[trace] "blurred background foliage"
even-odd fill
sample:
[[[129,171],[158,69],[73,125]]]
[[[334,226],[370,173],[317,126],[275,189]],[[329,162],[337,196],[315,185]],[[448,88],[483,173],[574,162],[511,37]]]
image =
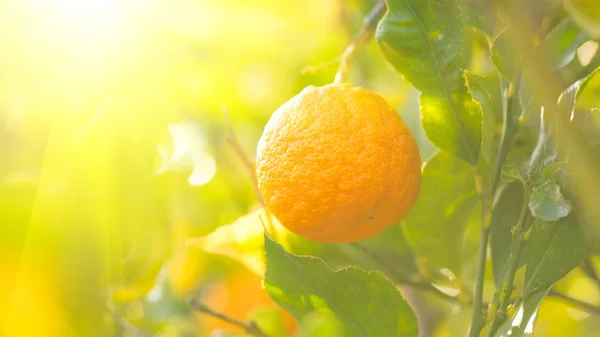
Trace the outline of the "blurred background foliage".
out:
[[[294,1],[258,0],[132,0],[114,1],[36,0],[3,0],[0,6],[0,336],[127,336],[124,320],[148,336],[224,336],[239,336],[240,330],[230,324],[192,312],[187,301],[199,297],[207,306],[241,320],[252,318],[272,336],[339,336],[335,322],[321,316],[309,317],[298,332],[298,323],[277,307],[261,287],[260,264],[250,256],[240,261],[185,245],[189,238],[204,236],[259,208],[244,164],[228,144],[229,132],[224,110],[246,155],[252,159],[263,127],[276,108],[307,85],[322,85],[333,81],[337,63],[306,74],[303,69],[336,59],[362,25],[363,17],[375,3],[371,0],[316,0]],[[349,72],[349,81],[383,95],[399,112],[417,137],[423,161],[435,152],[419,126],[418,95],[386,62],[374,42],[362,49]],[[471,313],[467,306],[446,302],[427,294],[402,290],[418,313],[423,336],[465,336]],[[592,336],[600,327],[599,319],[564,305],[560,300],[548,299],[541,308],[538,325],[540,336]],[[284,232],[286,248],[293,252],[320,256],[334,268],[352,264],[374,269],[372,262],[350,245],[318,245]],[[364,244],[395,260],[395,267],[410,275],[418,269],[398,226]],[[450,293],[472,288],[478,234],[469,228],[460,254],[467,256],[460,285],[448,269],[439,287]],[[471,29],[464,33],[471,56],[466,68],[483,75],[494,73],[483,34]],[[574,271],[556,287],[579,299],[600,305],[600,292],[581,272]],[[584,108],[599,107],[600,76],[595,76],[578,102]],[[534,147],[536,133],[525,133],[519,144],[528,152]],[[257,228],[257,221],[229,232],[245,234],[243,228]],[[249,241],[241,238],[247,252]]]

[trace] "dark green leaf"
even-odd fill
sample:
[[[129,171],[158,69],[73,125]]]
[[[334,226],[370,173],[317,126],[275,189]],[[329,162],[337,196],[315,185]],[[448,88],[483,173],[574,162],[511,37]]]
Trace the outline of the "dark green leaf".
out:
[[[551,65],[555,68],[560,68],[570,63],[575,58],[578,48],[585,42],[589,40],[588,36],[575,23],[572,19],[568,18],[558,24],[548,35],[544,43],[540,46],[550,58]]]
[[[377,40],[386,58],[404,77],[408,81],[421,91],[436,94],[443,94],[449,92],[455,92],[461,88],[461,50],[462,28],[459,9],[455,1],[449,0],[442,0],[435,3],[417,0],[388,0],[388,11],[379,23],[376,33]]]
[[[478,200],[471,167],[447,152],[440,151],[425,164],[422,175],[421,191],[419,198],[403,223],[407,239],[414,251],[420,264],[424,265],[429,271],[438,271],[442,268],[448,268],[459,276],[460,264],[459,258],[456,253],[459,249],[467,220]]]
[[[567,216],[571,212],[572,204],[570,201],[565,199],[561,191],[560,185],[554,180],[544,180],[534,186],[533,188],[529,202],[529,208],[533,216],[545,221],[554,221]]]
[[[533,331],[540,305],[550,289],[549,287],[530,294],[519,307],[515,315],[502,325],[494,337],[528,337],[533,336]]]
[[[436,146],[450,152],[472,164],[477,163],[481,140],[481,109],[466,88],[461,68],[462,26],[458,4],[453,0],[444,0],[433,2],[414,0],[388,0],[388,11],[377,27],[376,38],[387,60],[411,83],[422,92],[421,101],[421,112],[423,127],[427,135]]]
[[[575,219],[574,215],[552,222],[548,222],[537,219],[532,226],[528,254],[524,293],[527,295],[547,287],[559,280],[575,267],[580,264],[589,252],[590,246],[581,229]]]
[[[502,274],[509,257],[512,241],[511,232],[511,228],[517,224],[519,214],[518,210],[521,209],[523,201],[523,184],[516,182],[507,185],[501,190],[498,199],[495,204],[492,213],[490,232],[491,238],[490,242],[491,250],[491,260],[494,279],[496,286],[500,285],[502,281]]]
[[[475,99],[480,103],[482,111],[482,143],[481,148],[482,154],[488,164],[492,165],[495,161],[496,150],[495,137],[496,122],[495,117],[494,106],[491,95],[486,87],[489,82],[486,78],[475,74],[469,71],[464,71],[468,82],[468,85]]]
[[[393,284],[380,273],[375,271],[367,272],[352,266],[334,272],[321,259],[309,256],[296,256],[288,253],[278,244],[265,235],[265,243],[267,267],[264,280],[264,287],[274,301],[293,315],[296,319],[300,320],[309,313],[316,311],[334,314],[341,321],[347,336],[389,336],[408,337],[417,336],[418,325],[414,313]]]
[[[503,165],[501,169],[501,178],[502,182],[506,183],[510,183],[514,181],[519,181],[523,183],[525,181],[523,177],[521,175],[516,169],[512,167],[507,165]]]
[[[581,26],[589,35],[595,39],[600,39],[600,2],[596,0],[565,0],[564,5],[566,9],[577,24]]]

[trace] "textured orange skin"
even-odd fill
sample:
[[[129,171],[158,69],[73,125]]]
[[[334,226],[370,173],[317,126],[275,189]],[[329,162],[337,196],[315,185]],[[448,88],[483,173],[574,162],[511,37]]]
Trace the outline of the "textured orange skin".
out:
[[[326,243],[344,243],[358,241],[375,236],[395,224],[405,216],[416,200],[420,189],[421,171],[421,161],[416,143],[410,131],[395,110],[381,97],[365,89],[348,84],[330,84],[322,87],[310,86],[281,106],[270,119],[259,142],[257,152],[257,169],[258,187],[268,208],[288,230],[314,241]]]

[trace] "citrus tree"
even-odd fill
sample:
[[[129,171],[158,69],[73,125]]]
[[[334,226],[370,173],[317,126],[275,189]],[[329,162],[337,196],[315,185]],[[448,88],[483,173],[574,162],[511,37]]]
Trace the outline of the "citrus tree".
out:
[[[0,61],[0,201],[0,336],[35,336],[420,337],[596,336],[600,330],[600,210],[600,3],[596,0],[316,0],[293,2],[260,0],[200,1],[132,1],[14,0],[0,16],[0,36],[6,47]]]
[[[419,336],[419,312],[406,302],[398,288],[430,292],[471,310],[467,336],[529,336],[534,334],[540,305],[547,297],[558,297],[583,310],[596,310],[553,287],[576,267],[597,282],[593,258],[593,244],[599,221],[596,204],[600,187],[597,145],[598,117],[594,109],[578,108],[576,103],[600,65],[595,50],[583,61],[583,45],[600,37],[597,14],[590,14],[600,8],[591,2],[577,1],[555,2],[391,1],[376,4],[354,42],[343,55],[334,84],[307,88],[279,108],[266,126],[257,151],[257,194],[268,212],[258,216],[265,230],[264,288],[275,302],[299,320],[316,311],[339,323],[344,336]],[[438,149],[422,166],[415,140],[390,106],[377,95],[343,82],[352,55],[373,35],[387,63],[420,92],[419,105],[422,127],[428,139]],[[361,242],[353,244],[376,263],[378,271],[349,267],[333,271],[321,258],[292,255],[277,241],[278,231],[269,212],[291,232],[307,239],[327,243],[348,243],[374,239],[372,249]],[[402,245],[413,260],[413,268],[400,268],[388,250]],[[377,241],[379,236],[399,236],[384,245]],[[208,237],[196,245],[211,244],[216,237]],[[393,234],[384,230],[394,226],[402,228]],[[477,42],[482,50],[471,48]]]

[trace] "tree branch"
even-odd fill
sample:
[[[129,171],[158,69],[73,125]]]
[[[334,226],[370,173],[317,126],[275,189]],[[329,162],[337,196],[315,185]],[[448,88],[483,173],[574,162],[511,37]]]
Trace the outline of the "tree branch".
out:
[[[373,8],[365,18],[363,27],[353,39],[353,40],[340,56],[340,63],[333,83],[342,83],[347,72],[351,61],[355,55],[373,36],[375,32],[377,24],[384,14],[387,8],[385,1],[378,1]]]
[[[356,34],[351,42],[341,55],[327,62],[312,66],[305,67],[302,72],[304,74],[311,74],[339,63],[338,69],[336,74],[335,83],[340,83],[342,82],[351,60],[360,49],[371,39],[375,32],[377,24],[385,12],[387,7],[385,1],[378,1],[377,3],[367,15],[364,19],[363,28]]]
[[[251,334],[257,337],[269,337],[266,333],[262,331],[254,321],[244,322],[233,318],[221,313],[215,311],[209,308],[202,303],[196,300],[192,300],[190,303],[191,308],[195,311],[201,313],[206,314],[243,329],[246,333]]]
[[[566,304],[571,306],[578,307],[583,310],[592,314],[600,316],[600,307],[580,300],[571,297],[567,295],[557,291],[551,290],[548,296],[556,297],[557,298],[563,300]]]

